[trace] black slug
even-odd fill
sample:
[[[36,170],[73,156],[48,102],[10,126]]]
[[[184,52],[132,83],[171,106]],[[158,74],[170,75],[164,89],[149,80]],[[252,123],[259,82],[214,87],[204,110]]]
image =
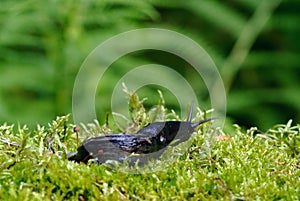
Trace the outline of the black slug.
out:
[[[122,162],[126,160],[130,154],[134,153],[137,154],[147,154],[151,153],[156,152],[168,146],[175,138],[179,140],[175,143],[171,145],[174,146],[189,139],[190,136],[194,131],[196,127],[203,123],[213,120],[214,118],[204,120],[194,123],[191,122],[192,114],[192,107],[191,105],[189,116],[187,121],[177,121],[155,122],[141,129],[135,134],[114,134],[104,135],[88,139],[77,149],[77,153],[74,154],[67,159],[77,162],[82,162],[86,163],[90,158],[95,158],[99,164],[104,163],[109,160],[117,161]]]

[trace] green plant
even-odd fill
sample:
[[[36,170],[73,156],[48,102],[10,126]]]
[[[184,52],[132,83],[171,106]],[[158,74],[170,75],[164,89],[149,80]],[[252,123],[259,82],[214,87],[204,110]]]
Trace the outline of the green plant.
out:
[[[3,0],[1,4],[0,13],[0,71],[0,120],[13,123],[17,121],[25,123],[30,127],[37,122],[44,124],[59,115],[70,113],[71,109],[72,89],[76,74],[84,59],[95,47],[106,39],[124,31],[145,27],[159,27],[174,30],[186,35],[201,45],[211,56],[219,68],[228,90],[228,117],[241,125],[257,125],[264,130],[279,122],[286,121],[291,118],[299,122],[299,86],[298,81],[299,65],[299,2],[291,0],[283,1],[272,0],[256,1],[233,0],[224,2],[219,1],[175,0],[157,1],[121,1],[117,0],[109,1],[49,1],[45,2],[34,0],[24,2]],[[153,63],[159,63],[172,67],[187,78],[195,90],[203,108],[210,108],[207,91],[201,77],[183,60],[173,55],[157,51],[145,50],[127,55],[114,63],[112,68],[106,73],[97,93],[97,112],[100,122],[104,122],[106,112],[110,112],[109,105],[112,91],[115,84],[123,75],[134,67],[144,64]],[[156,98],[150,95],[157,90],[157,86],[149,86],[139,92],[149,98],[146,108],[154,104]],[[177,108],[177,101],[167,90],[161,87],[170,107]]]

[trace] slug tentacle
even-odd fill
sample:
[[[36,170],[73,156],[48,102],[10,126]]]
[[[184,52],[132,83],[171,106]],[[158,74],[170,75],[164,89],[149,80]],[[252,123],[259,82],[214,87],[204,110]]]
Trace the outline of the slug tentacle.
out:
[[[220,119],[218,117],[215,117],[211,118],[199,121],[195,123],[191,123],[191,127],[195,129],[196,127],[204,123],[218,119]]]
[[[192,115],[193,111],[194,101],[192,101],[190,107],[189,115],[187,121],[187,122],[191,122],[192,120]]]

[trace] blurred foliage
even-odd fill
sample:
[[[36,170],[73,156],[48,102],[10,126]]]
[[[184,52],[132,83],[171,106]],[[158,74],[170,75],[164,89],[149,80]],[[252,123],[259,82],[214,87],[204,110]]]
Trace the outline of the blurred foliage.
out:
[[[280,122],[286,122],[290,119],[300,120],[300,86],[298,81],[300,73],[299,62],[300,43],[299,34],[300,2],[295,0],[280,1],[276,0],[231,0],[227,1],[191,0],[184,1],[176,0],[127,1],[117,0],[85,0],[77,1],[69,0],[61,1],[53,0],[47,1],[29,0],[25,1],[9,0],[2,0],[0,10],[0,122],[23,123],[34,125],[38,122],[44,124],[52,119],[57,115],[71,113],[72,89],[76,74],[87,55],[103,41],[119,33],[129,30],[146,27],[158,27],[173,30],[186,35],[200,44],[210,55],[218,66],[228,93],[228,119],[241,125],[251,126],[256,125],[263,129]],[[110,99],[112,91],[119,78],[131,69],[141,64],[158,63],[172,67],[186,77],[193,87],[205,109],[209,109],[208,93],[205,86],[192,68],[184,61],[170,54],[162,52],[148,50],[133,53],[115,62],[105,75],[97,93],[97,112],[99,120],[103,122],[106,114],[110,109]],[[149,107],[155,103],[157,86],[150,86],[141,90],[141,94],[150,99],[146,101]],[[166,104],[174,108],[178,107],[177,101],[167,89],[160,88],[165,96]]]

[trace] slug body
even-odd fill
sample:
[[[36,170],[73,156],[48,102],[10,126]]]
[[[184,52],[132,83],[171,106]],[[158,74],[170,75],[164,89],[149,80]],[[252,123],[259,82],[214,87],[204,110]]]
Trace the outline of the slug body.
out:
[[[78,148],[77,153],[69,157],[69,160],[78,162],[82,162],[86,163],[89,159],[94,158],[96,159],[98,163],[104,163],[109,160],[112,160],[122,162],[126,160],[131,153],[139,154],[143,155],[159,151],[168,146],[175,138],[178,139],[172,146],[174,146],[189,139],[191,135],[195,130],[196,127],[203,123],[213,120],[214,119],[208,119],[200,121],[196,123],[191,123],[191,118],[192,106],[191,108],[189,117],[187,121],[177,121],[155,122],[141,129],[135,134],[116,134],[104,135],[88,139]],[[132,160],[136,160],[140,157],[133,157]]]

